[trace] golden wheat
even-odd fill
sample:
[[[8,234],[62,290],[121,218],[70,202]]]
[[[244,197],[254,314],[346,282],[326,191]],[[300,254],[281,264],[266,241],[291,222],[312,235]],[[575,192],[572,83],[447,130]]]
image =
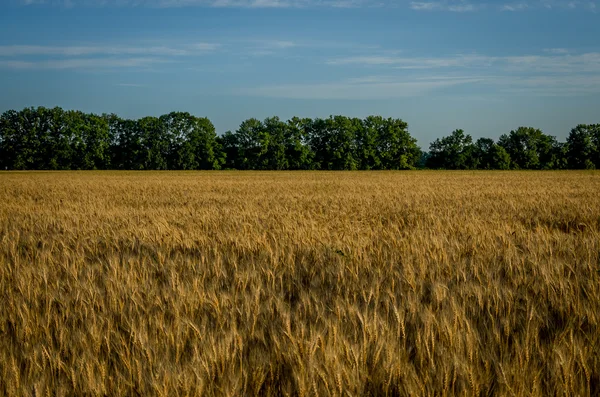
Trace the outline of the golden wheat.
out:
[[[5,395],[320,395],[599,395],[600,388],[600,172],[426,172],[122,173],[99,172],[39,173],[0,173],[0,394]]]

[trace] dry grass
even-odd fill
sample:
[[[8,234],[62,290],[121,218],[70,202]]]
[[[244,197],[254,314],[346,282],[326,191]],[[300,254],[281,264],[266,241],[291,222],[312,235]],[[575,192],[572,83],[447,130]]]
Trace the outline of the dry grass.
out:
[[[600,395],[600,172],[535,172],[223,173],[0,173],[0,393],[4,395],[333,395]]]

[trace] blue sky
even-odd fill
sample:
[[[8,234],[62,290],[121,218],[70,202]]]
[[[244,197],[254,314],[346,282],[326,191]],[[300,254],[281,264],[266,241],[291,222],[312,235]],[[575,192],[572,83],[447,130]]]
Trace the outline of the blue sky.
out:
[[[372,114],[405,119],[411,132],[425,149],[432,140],[460,127],[475,137],[496,137],[520,126],[535,126],[563,140],[577,123],[600,123],[600,0],[443,0],[435,1],[385,0],[0,0],[0,111],[31,106],[55,106],[98,113],[113,113],[133,118],[179,110],[210,118],[219,132],[236,129],[240,122],[249,117],[325,117],[334,114],[362,117]]]

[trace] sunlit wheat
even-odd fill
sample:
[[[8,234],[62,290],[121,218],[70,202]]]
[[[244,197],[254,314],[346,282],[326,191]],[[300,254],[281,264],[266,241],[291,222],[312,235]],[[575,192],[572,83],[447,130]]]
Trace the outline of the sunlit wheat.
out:
[[[270,396],[347,395],[599,395],[600,387],[600,172],[425,172],[176,173],[0,173],[0,395],[263,395]]]

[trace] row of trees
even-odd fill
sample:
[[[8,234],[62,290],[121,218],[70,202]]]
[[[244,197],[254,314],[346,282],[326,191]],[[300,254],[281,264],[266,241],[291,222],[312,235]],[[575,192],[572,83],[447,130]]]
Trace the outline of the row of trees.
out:
[[[187,113],[173,113],[159,117],[147,117],[137,120],[126,120],[113,115],[100,115],[88,114],[78,111],[65,111],[59,108],[49,109],[41,107],[5,112],[0,117],[0,167],[12,169],[213,169],[218,169],[224,160],[217,139],[214,127],[208,119],[195,117]]]
[[[264,170],[307,169],[339,170],[404,169],[414,168],[422,155],[416,141],[408,132],[408,126],[403,120],[373,116],[363,119],[333,116],[327,119],[307,119],[293,118],[285,122],[276,117],[268,118],[263,121],[252,119],[244,121],[236,132],[227,132],[219,139],[225,154],[227,168]]]
[[[423,152],[408,131],[408,126],[403,120],[370,116],[364,119],[335,116],[324,119],[293,118],[287,121],[274,117],[263,120],[251,119],[244,121],[236,131],[217,136],[214,126],[208,119],[181,112],[175,112],[158,117],[145,117],[138,120],[123,119],[113,114],[99,115],[39,107],[7,111],[0,116],[0,167],[11,169],[106,169],[155,170],[178,169],[185,170],[206,169],[281,170],[371,170],[424,168],[445,169],[583,169],[600,168],[600,125],[579,125],[571,131],[566,142],[561,142],[537,129],[522,127],[501,136],[497,142],[488,138],[481,138],[474,142],[471,136],[459,130],[433,142],[427,152]]]
[[[455,130],[448,136],[434,141],[430,146],[430,151],[426,155],[425,165],[430,168],[457,169],[539,169],[543,170],[558,169],[591,169],[600,168],[600,124],[590,125],[581,124],[571,130],[566,142],[560,142],[555,137],[544,134],[541,130],[529,127],[521,127],[506,134],[501,135],[497,142],[489,138],[479,138],[475,143],[470,135],[465,134],[463,130]]]

